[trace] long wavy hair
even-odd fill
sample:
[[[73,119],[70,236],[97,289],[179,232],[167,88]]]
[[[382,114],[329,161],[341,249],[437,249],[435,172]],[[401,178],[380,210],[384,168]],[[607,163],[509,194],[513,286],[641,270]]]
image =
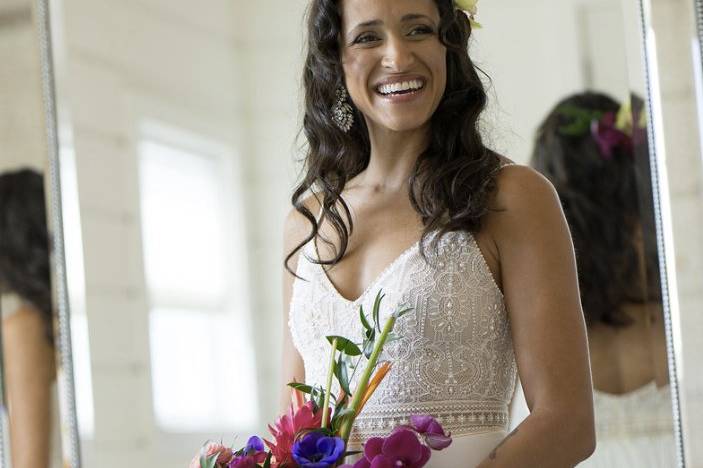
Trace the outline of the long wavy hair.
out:
[[[530,164],[548,178],[557,190],[570,228],[576,254],[581,298],[586,321],[590,325],[600,322],[615,327],[625,326],[631,322],[622,310],[622,304],[628,302],[643,302],[660,299],[660,294],[656,246],[650,239],[652,208],[652,198],[646,142],[640,142],[640,146],[626,145],[616,146],[610,158],[605,157],[588,129],[582,134],[568,134],[562,130],[573,123],[574,117],[563,110],[576,108],[589,112],[617,114],[621,104],[603,93],[586,92],[567,97],[556,105],[539,127]],[[644,249],[640,248],[637,243],[638,231],[644,239]]]
[[[467,51],[472,29],[466,15],[455,9],[452,0],[435,0],[440,16],[439,39],[446,48],[447,83],[443,97],[430,122],[431,134],[429,145],[419,156],[409,179],[409,197],[424,226],[420,247],[421,256],[427,260],[423,245],[432,231],[440,231],[431,244],[435,246],[444,234],[457,230],[478,231],[496,185],[495,178],[500,162],[499,156],[484,145],[479,130],[479,118],[487,103],[487,96],[477,69]],[[307,150],[303,162],[303,177],[294,190],[291,200],[293,207],[311,223],[311,233],[285,258],[284,267],[297,277],[288,265],[290,258],[308,242],[318,235],[321,221],[328,219],[340,240],[340,247],[332,260],[310,259],[318,264],[336,264],[344,257],[353,227],[349,208],[341,195],[346,183],[365,169],[370,161],[370,144],[367,125],[361,112],[351,103],[354,111],[354,125],[348,133],[343,132],[333,123],[331,110],[336,100],[336,89],[345,84],[340,51],[342,24],[339,0],[313,0],[308,10],[307,23],[307,53],[303,75],[305,113],[303,131],[307,141]],[[320,223],[300,199],[309,191],[314,193],[323,208]],[[343,220],[338,201],[349,225]],[[326,244],[333,244],[320,236]]]
[[[0,291],[14,293],[30,303],[40,312],[44,320],[47,340],[53,342],[50,272],[49,238],[47,228],[43,178],[38,172],[27,169],[0,174]]]

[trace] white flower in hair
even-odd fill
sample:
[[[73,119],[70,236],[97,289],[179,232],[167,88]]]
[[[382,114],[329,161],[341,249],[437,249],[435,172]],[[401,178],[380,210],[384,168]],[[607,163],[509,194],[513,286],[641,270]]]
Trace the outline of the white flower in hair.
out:
[[[462,11],[466,14],[469,19],[472,29],[481,28],[481,24],[475,20],[478,10],[477,6],[478,0],[454,0],[455,7]]]

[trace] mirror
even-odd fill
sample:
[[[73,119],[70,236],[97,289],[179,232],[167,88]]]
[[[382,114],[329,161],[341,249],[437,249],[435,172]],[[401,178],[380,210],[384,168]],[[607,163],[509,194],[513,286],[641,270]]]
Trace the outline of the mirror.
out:
[[[300,80],[303,56],[303,15],[308,2],[211,2],[206,9],[191,3],[148,0],[125,2],[55,0],[50,3],[53,56],[57,97],[57,178],[65,256],[54,264],[69,288],[59,303],[72,314],[58,338],[70,342],[67,378],[68,386],[63,425],[78,429],[72,466],[182,466],[207,439],[231,443],[265,431],[277,414],[281,320],[281,231],[299,168]],[[652,26],[648,5],[632,0],[580,0],[531,2],[481,2],[480,20],[484,27],[473,34],[471,56],[488,75],[489,107],[484,115],[483,130],[489,146],[519,163],[541,169],[558,190],[574,236],[587,315],[598,318],[611,311],[626,322],[618,325],[596,318],[589,325],[598,436],[597,452],[582,466],[674,466],[681,459],[675,331],[669,299],[670,277],[658,273],[668,268],[662,202],[659,112],[650,83],[659,76],[644,38]],[[591,188],[563,185],[550,162],[539,161],[539,131],[551,113],[564,113],[563,99],[589,90],[608,97],[604,108],[593,109],[580,136],[598,147],[602,132],[625,134],[633,145],[628,153],[620,143],[611,161],[596,159],[593,164],[617,161],[617,171],[600,173],[624,178],[621,200],[609,206],[609,220],[626,219],[621,229],[587,231],[577,224],[581,213],[568,194]],[[516,426],[528,412],[519,388],[513,401],[511,426]],[[593,298],[613,277],[621,283],[608,301]],[[602,193],[585,191],[579,196],[602,208],[603,201],[588,198]],[[611,262],[588,262],[592,251],[615,261]],[[573,122],[573,112],[556,129]],[[601,242],[607,234],[620,243]]]
[[[51,123],[51,107],[46,100],[47,84],[44,73],[48,64],[43,9],[28,0],[3,1],[0,7],[0,105],[3,110],[0,115],[0,308],[2,312],[1,329],[2,424],[0,431],[2,442],[0,464],[15,468],[34,466],[63,467],[61,425],[59,415],[62,373],[60,345],[64,340],[54,327],[57,320],[51,264],[52,254],[51,206],[50,152],[51,140],[46,125]]]
[[[484,6],[486,22],[500,24],[502,28],[488,28],[477,36],[477,56],[492,80],[495,94],[489,127],[498,129],[492,140],[505,154],[517,155],[548,178],[559,194],[575,247],[582,304],[586,318],[593,378],[597,444],[595,454],[578,466],[674,466],[677,455],[667,353],[666,314],[662,304],[647,130],[646,87],[645,67],[640,58],[641,36],[638,5],[634,2],[571,2],[530,4],[518,9],[513,5]],[[501,41],[504,26],[516,36],[530,39],[523,41]],[[527,409],[515,404],[511,426],[516,426]]]

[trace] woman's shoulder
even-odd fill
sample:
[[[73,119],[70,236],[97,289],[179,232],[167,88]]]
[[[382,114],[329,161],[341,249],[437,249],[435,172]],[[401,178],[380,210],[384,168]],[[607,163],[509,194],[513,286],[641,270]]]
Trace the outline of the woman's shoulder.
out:
[[[543,175],[531,167],[517,163],[503,156],[499,156],[500,164],[496,177],[496,190],[493,202],[500,208],[510,209],[513,205],[530,205],[534,202],[546,202],[553,201],[557,193],[552,183]]]
[[[501,165],[495,179],[496,187],[490,206],[491,210],[486,216],[486,226],[496,241],[506,233],[515,233],[534,225],[537,220],[545,220],[545,216],[563,215],[558,195],[552,183],[543,175],[531,167],[513,162],[507,158],[501,156]]]

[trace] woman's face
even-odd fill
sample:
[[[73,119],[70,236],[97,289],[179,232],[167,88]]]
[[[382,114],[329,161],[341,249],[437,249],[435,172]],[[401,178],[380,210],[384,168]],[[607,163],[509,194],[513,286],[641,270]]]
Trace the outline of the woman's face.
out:
[[[445,91],[446,81],[446,49],[438,38],[439,12],[434,0],[343,0],[341,4],[342,22],[342,62],[348,91],[354,104],[364,115],[369,126],[375,125],[397,131],[406,131],[424,126],[437,108]]]

